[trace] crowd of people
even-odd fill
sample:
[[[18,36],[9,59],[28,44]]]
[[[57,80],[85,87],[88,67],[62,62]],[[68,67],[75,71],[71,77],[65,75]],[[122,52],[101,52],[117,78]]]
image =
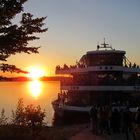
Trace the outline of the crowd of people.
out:
[[[67,100],[67,93],[65,92],[61,93],[58,93],[58,99],[57,99],[59,103],[63,106]]]
[[[138,107],[136,112],[131,112],[129,108],[127,107],[124,109],[113,108],[108,106],[96,107],[93,106],[90,111],[90,115],[92,131],[95,134],[101,134],[106,133],[110,135],[113,133],[129,133],[127,132],[132,131],[132,124],[134,123],[139,125],[140,127],[140,107]]]

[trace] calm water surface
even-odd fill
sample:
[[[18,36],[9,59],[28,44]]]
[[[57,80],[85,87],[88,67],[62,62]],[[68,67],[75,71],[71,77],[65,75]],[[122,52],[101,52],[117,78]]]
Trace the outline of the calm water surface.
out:
[[[60,92],[60,86],[59,82],[49,82],[35,81],[32,81],[28,82],[0,82],[0,112],[3,107],[5,110],[5,112],[6,116],[10,117],[12,113],[11,112],[11,111],[16,109],[17,103],[19,98],[23,98],[24,100],[24,104],[27,105],[29,104],[40,105],[42,109],[45,109],[46,113],[45,123],[46,121],[50,126],[52,123],[53,116],[54,112],[51,103],[53,100],[57,98],[57,93]]]

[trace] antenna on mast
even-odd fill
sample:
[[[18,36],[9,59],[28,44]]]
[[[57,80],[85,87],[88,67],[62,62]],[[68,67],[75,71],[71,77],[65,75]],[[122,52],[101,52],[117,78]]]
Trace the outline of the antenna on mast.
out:
[[[97,46],[97,50],[99,50],[101,48],[106,48],[104,49],[108,48],[113,49],[112,46],[108,46],[110,45],[105,42],[105,37],[104,40],[103,44],[100,45],[102,46],[98,45]]]
[[[104,43],[100,45],[104,46],[101,48],[109,48],[107,46],[110,44],[105,43],[105,37],[104,39]]]

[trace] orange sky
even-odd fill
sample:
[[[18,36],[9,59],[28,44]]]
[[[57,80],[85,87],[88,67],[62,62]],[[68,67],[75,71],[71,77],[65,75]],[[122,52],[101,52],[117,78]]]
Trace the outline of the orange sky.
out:
[[[107,43],[111,44],[113,48],[117,49],[126,50],[128,59],[133,63],[135,62],[140,65],[140,58],[139,54],[140,50],[140,27],[139,29],[140,21],[140,11],[139,4],[140,6],[140,1],[134,0],[119,0],[115,1],[109,0],[75,0],[66,1],[64,0],[55,1],[53,0],[41,0],[37,1],[33,0],[29,0],[29,1],[25,3],[25,12],[30,12],[36,16],[40,17],[43,16],[47,16],[45,23],[48,28],[47,32],[40,35],[41,39],[33,42],[29,43],[29,46],[42,46],[39,50],[40,54],[20,54],[13,56],[9,58],[7,63],[16,65],[24,70],[28,70],[28,67],[38,65],[43,69],[47,71],[45,75],[54,75],[56,65],[63,65],[65,62],[69,65],[75,64],[76,60],[79,60],[82,55],[91,50],[96,50],[96,45],[103,42],[103,38],[106,37]]]

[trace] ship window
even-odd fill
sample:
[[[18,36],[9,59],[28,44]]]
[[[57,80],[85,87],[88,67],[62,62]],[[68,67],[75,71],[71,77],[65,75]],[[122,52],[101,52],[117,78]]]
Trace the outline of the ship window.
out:
[[[113,67],[110,67],[110,69],[113,69]]]
[[[106,74],[100,74],[99,73],[98,78],[104,78],[108,75]]]
[[[105,69],[108,69],[108,67],[105,67]]]
[[[102,69],[102,67],[99,68]]]

